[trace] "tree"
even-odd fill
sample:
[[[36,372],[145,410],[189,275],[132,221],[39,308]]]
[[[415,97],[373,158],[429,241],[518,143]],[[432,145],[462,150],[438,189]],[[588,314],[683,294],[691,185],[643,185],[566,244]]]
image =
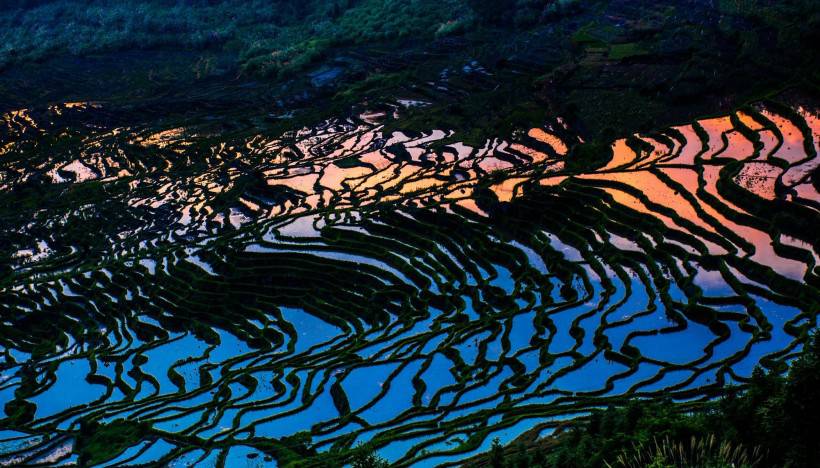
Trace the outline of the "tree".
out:
[[[817,392],[820,387],[820,332],[815,332],[800,357],[792,364],[782,397],[776,402],[783,406],[779,414],[781,427],[773,427],[772,430],[784,430],[790,432],[792,436],[786,441],[786,462],[794,466],[810,466],[820,460],[820,445],[816,441],[817,428],[820,423],[820,401],[817,397]]]
[[[493,24],[502,24],[508,22],[514,15],[516,8],[516,0],[468,0],[469,5],[482,22]]]
[[[352,468],[385,468],[389,467],[389,463],[371,451],[361,450],[356,453],[351,464]]]
[[[504,448],[500,442],[499,438],[494,438],[492,444],[490,454],[490,464],[492,468],[504,468]]]

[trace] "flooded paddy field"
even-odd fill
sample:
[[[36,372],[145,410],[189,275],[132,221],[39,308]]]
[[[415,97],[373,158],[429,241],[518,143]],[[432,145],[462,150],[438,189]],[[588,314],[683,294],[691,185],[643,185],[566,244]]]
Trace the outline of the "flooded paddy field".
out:
[[[757,364],[778,371],[800,351],[820,306],[820,173],[818,108],[807,104],[763,102],[738,111],[608,140],[601,164],[578,164],[575,151],[584,138],[560,117],[471,145],[457,131],[431,128],[421,132],[389,130],[382,123],[426,102],[403,98],[283,134],[268,127],[268,114],[202,114],[135,122],[126,109],[103,102],[76,102],[8,112],[0,117],[0,269],[0,399],[5,413],[0,425],[0,465],[59,465],[278,466],[296,460],[342,464],[356,447],[364,447],[398,466],[454,465],[488,450],[494,437],[505,443],[548,436],[566,421],[628,398],[668,397],[689,404],[719,396],[727,386],[745,383]]]

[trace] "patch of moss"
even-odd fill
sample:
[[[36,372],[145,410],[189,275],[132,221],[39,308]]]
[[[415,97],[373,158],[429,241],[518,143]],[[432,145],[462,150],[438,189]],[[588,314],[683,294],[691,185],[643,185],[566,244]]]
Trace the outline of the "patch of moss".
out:
[[[645,55],[649,53],[640,44],[632,42],[634,43],[615,44],[611,45],[608,53],[608,57],[613,60],[621,60],[627,58]]]

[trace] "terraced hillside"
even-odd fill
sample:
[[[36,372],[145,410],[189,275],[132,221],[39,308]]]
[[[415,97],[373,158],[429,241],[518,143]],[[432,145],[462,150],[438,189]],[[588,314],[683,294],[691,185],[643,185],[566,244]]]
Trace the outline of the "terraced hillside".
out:
[[[820,308],[820,174],[820,123],[817,108],[783,99],[645,134],[629,135],[596,149],[559,118],[470,147],[457,132],[433,129],[419,134],[384,129],[383,118],[428,103],[403,99],[282,135],[265,129],[269,116],[235,113],[134,122],[128,109],[103,103],[71,103],[6,113],[0,121],[0,392],[6,416],[0,422],[0,464],[171,465],[283,466],[294,460],[337,466],[357,451],[372,450],[398,466],[452,465],[489,449],[493,437],[505,442],[547,436],[563,422],[625,398],[669,396],[690,404],[719,395],[727,385],[744,383],[758,363],[777,371],[800,350]]]

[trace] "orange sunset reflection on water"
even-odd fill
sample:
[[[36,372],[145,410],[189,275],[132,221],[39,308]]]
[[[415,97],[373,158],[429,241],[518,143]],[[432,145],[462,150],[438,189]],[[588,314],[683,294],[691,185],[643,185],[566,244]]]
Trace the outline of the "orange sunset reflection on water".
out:
[[[558,189],[569,180],[580,180],[600,186],[617,204],[658,219],[668,227],[698,238],[710,256],[737,255],[769,267],[785,277],[801,281],[809,269],[805,263],[777,255],[770,232],[742,224],[734,214],[749,215],[717,189],[721,173],[732,160],[741,163],[740,169],[727,180],[753,197],[770,200],[807,196],[815,202],[819,201],[805,174],[816,168],[818,159],[807,154],[803,143],[807,137],[817,145],[818,118],[803,110],[812,135],[805,135],[788,119],[764,108],[755,116],[740,111],[735,115],[710,118],[674,127],[661,138],[638,134],[612,142],[612,158],[596,171],[568,174],[564,164],[576,140],[563,139],[549,126],[530,129],[514,141],[491,140],[478,147],[452,141],[454,133],[438,130],[411,136],[401,132],[383,136],[379,123],[368,123],[352,127],[328,127],[322,132],[300,131],[306,137],[294,142],[269,143],[266,149],[274,154],[295,151],[305,157],[265,171],[268,184],[303,194],[307,212],[329,208],[355,208],[384,202],[450,206],[455,204],[482,216],[490,216],[476,205],[474,190],[480,186],[490,189],[500,202],[511,202],[527,193],[531,185],[548,186]],[[490,173],[497,180],[488,186],[480,183]],[[743,132],[756,132],[759,141],[751,141]],[[742,240],[735,243],[725,233],[734,233]]]
[[[502,139],[495,138],[476,145],[462,142],[455,131],[435,130],[416,134],[398,131],[385,135],[382,113],[367,113],[367,118],[329,121],[317,127],[306,127],[274,139],[259,134],[239,142],[214,144],[203,156],[196,129],[178,127],[146,131],[115,127],[87,138],[76,158],[38,166],[55,183],[80,183],[84,181],[130,178],[132,190],[154,182],[158,187],[153,198],[129,200],[129,206],[176,206],[182,226],[197,225],[197,217],[215,215],[209,199],[230,190],[243,173],[233,163],[254,157],[261,161],[258,172],[266,188],[288,194],[282,202],[244,196],[240,197],[242,215],[235,211],[218,217],[239,226],[255,217],[312,216],[321,212],[362,209],[388,203],[440,206],[450,210],[457,206],[481,216],[489,216],[476,201],[476,190],[490,190],[500,203],[512,202],[539,186],[558,190],[574,180],[600,187],[617,204],[660,220],[665,226],[696,238],[700,245],[687,247],[703,254],[744,256],[789,278],[801,281],[811,265],[778,255],[771,232],[741,222],[748,214],[720,184],[730,184],[750,197],[768,201],[784,200],[818,212],[820,197],[812,178],[820,165],[820,120],[816,112],[799,106],[795,111],[803,123],[759,105],[755,110],[698,120],[649,135],[635,134],[611,142],[611,158],[597,169],[568,171],[566,162],[581,139],[573,136],[561,118]],[[150,174],[152,181],[138,175],[141,168],[127,157],[128,148],[112,148],[109,143],[122,134],[129,145],[164,154],[161,167]],[[40,130],[35,113],[24,109],[1,116],[7,133],[23,138]],[[175,165],[205,158],[207,169],[184,183],[174,183],[168,175]],[[70,103],[49,108],[50,118],[100,109],[100,104]],[[789,244],[818,256],[810,239],[790,239]],[[16,151],[17,141],[0,146],[0,154]]]

